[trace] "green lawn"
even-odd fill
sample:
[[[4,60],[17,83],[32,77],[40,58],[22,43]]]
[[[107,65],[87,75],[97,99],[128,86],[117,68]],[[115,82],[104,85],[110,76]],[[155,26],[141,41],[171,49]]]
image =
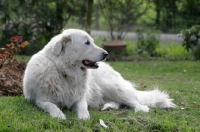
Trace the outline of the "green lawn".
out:
[[[46,113],[39,109],[34,105],[26,101],[23,96],[15,97],[0,97],[0,131],[4,132],[27,131],[27,132],[44,131],[52,132],[61,131],[59,132],[68,131],[118,131],[122,132],[129,131],[142,131],[146,132],[159,131],[166,132],[173,131],[190,132],[200,131],[199,121],[200,117],[200,62],[196,61],[141,61],[139,62],[110,62],[111,66],[121,73],[123,77],[138,84],[138,89],[143,90],[153,89],[151,88],[156,85],[160,87],[160,89],[167,91],[170,95],[170,97],[175,99],[174,102],[180,107],[175,109],[159,109],[151,108],[149,113],[140,113],[142,112],[135,113],[131,108],[122,108],[118,110],[105,111],[101,111],[89,108],[91,118],[85,121],[77,119],[76,113],[65,110],[64,111],[68,119],[62,121],[52,118]],[[99,119],[103,120],[109,128],[107,129],[103,128],[99,123]]]
[[[125,39],[124,41],[125,41],[127,45],[126,46],[126,56],[128,56],[130,57],[134,60],[149,60],[153,59],[166,60],[194,60],[194,59],[191,53],[189,52],[183,47],[181,42],[165,41],[160,41],[158,47],[156,48],[156,52],[162,57],[152,58],[147,55],[139,55],[136,53],[136,49],[138,41],[136,40]],[[102,43],[104,40],[103,38],[99,37],[95,37],[94,39],[96,44],[101,47],[102,47]],[[107,39],[107,41],[110,41],[110,39]]]
[[[30,61],[28,60],[32,57],[31,56],[21,55],[14,55],[14,58],[19,61],[26,61],[24,62]]]

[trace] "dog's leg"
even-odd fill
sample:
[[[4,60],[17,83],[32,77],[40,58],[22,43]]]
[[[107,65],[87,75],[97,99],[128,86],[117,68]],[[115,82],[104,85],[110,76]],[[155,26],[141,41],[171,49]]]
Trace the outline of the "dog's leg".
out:
[[[103,108],[100,110],[104,111],[102,110],[114,109],[118,109],[120,105],[118,104],[120,103],[110,102],[105,104],[104,104]]]
[[[138,102],[136,98],[134,99],[135,98],[130,98],[130,99],[125,101],[124,99],[124,104],[125,104],[130,107],[134,109],[135,112],[141,111],[144,112],[149,112],[149,110],[148,106],[143,105]]]
[[[80,119],[84,119],[85,120],[90,118],[89,112],[88,111],[88,107],[85,97],[83,99],[79,100],[76,104],[75,112],[76,110],[77,112],[79,120]]]
[[[123,83],[119,84],[109,88],[107,87],[102,88],[103,90],[103,94],[105,97],[106,98],[112,101],[120,104],[124,104],[134,109],[136,111],[134,112],[140,111],[144,112],[148,112],[149,110],[148,106],[142,105],[139,101],[136,95],[135,91],[130,83],[124,81]],[[120,84],[125,84],[123,85],[127,87],[124,87]]]
[[[122,92],[116,94],[121,102],[121,103],[126,105],[134,109],[136,113],[137,112],[140,111],[145,112],[149,112],[149,110],[148,106],[144,105],[141,104],[138,99],[136,95],[135,91],[130,84],[130,87],[128,87],[128,84],[126,88],[127,89],[120,87],[117,88],[121,90],[118,90]]]
[[[52,117],[56,117],[60,119],[66,119],[66,117],[60,109],[54,104],[50,102],[48,102],[37,100],[36,103],[38,107],[39,107],[50,114]]]

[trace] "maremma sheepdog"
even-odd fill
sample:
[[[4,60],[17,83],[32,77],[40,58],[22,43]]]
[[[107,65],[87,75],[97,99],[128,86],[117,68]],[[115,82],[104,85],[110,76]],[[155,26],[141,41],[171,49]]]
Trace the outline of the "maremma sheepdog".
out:
[[[124,79],[120,74],[107,64],[103,62],[108,54],[105,50],[95,45],[94,41],[89,34],[84,31],[76,29],[67,29],[60,34],[52,38],[48,44],[40,51],[34,55],[32,57],[28,63],[25,72],[23,80],[23,92],[26,99],[35,103],[40,108],[49,113],[52,117],[56,117],[60,119],[66,119],[65,115],[60,108],[67,108],[76,111],[79,119],[88,119],[90,116],[88,110],[88,105],[92,108],[104,110],[112,108],[117,110],[122,104],[133,108],[135,112],[139,111],[148,112],[149,110],[148,106],[160,108],[165,108],[176,107],[176,106],[169,97],[167,93],[161,91],[156,88],[150,91],[140,91],[136,89],[136,85]]]

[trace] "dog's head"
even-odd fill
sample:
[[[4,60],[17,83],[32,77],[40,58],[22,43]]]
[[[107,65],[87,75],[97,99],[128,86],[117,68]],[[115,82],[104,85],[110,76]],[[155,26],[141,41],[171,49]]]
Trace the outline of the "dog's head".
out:
[[[56,36],[49,42],[53,55],[63,59],[67,61],[67,63],[73,63],[71,64],[77,63],[81,63],[82,67],[91,68],[98,68],[98,64],[97,62],[104,60],[108,54],[107,51],[106,51],[99,47],[95,45],[94,41],[91,36],[84,31],[76,29],[69,29],[62,32],[62,33]]]

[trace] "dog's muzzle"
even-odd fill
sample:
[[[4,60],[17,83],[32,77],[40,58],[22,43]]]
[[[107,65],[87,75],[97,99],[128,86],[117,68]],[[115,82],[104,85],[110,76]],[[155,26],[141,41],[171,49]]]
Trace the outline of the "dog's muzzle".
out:
[[[82,63],[85,67],[95,69],[99,67],[97,62],[89,60],[83,60]],[[103,56],[102,54],[101,60],[98,61],[102,61],[105,60],[108,55],[108,52],[107,51],[103,51]]]
[[[107,55],[108,57],[108,52],[106,51],[104,51],[103,54],[102,60],[106,59]]]

